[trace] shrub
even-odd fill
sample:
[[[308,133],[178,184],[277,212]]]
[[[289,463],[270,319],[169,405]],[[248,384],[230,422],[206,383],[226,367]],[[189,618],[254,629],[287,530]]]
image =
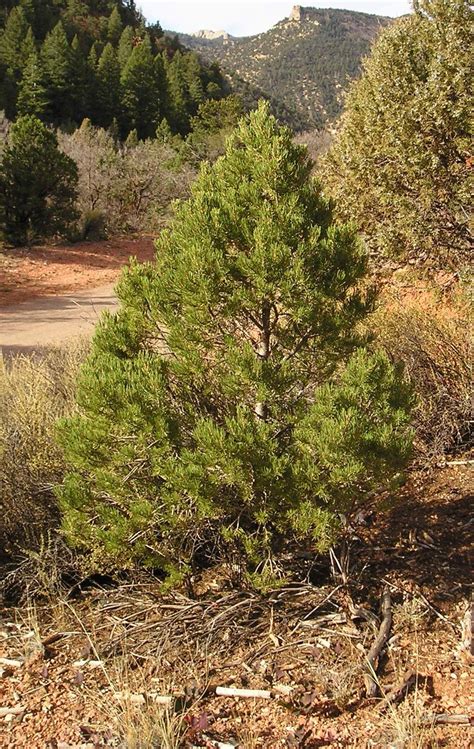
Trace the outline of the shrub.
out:
[[[102,211],[96,209],[87,212],[83,217],[81,229],[81,238],[85,240],[96,241],[102,240],[107,237],[106,224],[106,218]]]
[[[380,309],[373,322],[374,329],[378,331],[378,339],[392,357],[404,363],[407,377],[412,382],[417,398],[417,404],[414,410],[414,424],[416,431],[415,444],[420,461],[432,461],[457,448],[473,446],[474,403],[472,391],[474,351],[472,336],[472,317],[469,313],[468,305],[461,300],[456,303],[445,303],[434,294],[426,293],[418,300],[414,298],[395,303],[389,303]]]
[[[11,128],[7,145],[2,154],[0,165],[0,225],[6,239],[16,245],[41,237],[65,233],[72,222],[77,216],[75,207],[77,176],[77,169],[75,163],[59,150],[56,135],[34,116],[26,116],[19,118]]]
[[[119,156],[114,139],[106,130],[93,127],[89,120],[84,120],[81,127],[69,134],[58,130],[58,138],[61,149],[75,162],[78,170],[78,183],[77,208],[82,218],[90,212],[99,210],[105,213],[111,186],[115,180],[118,168]]]
[[[312,166],[304,148],[294,144],[289,129],[280,128],[264,103],[231,135],[226,152],[213,166],[203,165],[189,201],[179,205],[172,228],[159,236],[155,264],[133,265],[125,272],[118,287],[121,311],[102,318],[94,338],[92,353],[81,374],[78,399],[81,413],[62,422],[61,437],[71,469],[59,491],[66,535],[74,544],[92,551],[91,561],[100,568],[141,562],[179,573],[209,550],[208,541],[220,538],[230,548],[244,549],[250,566],[266,575],[265,564],[280,541],[294,534],[324,549],[334,541],[345,515],[357,510],[369,491],[395,484],[410,451],[410,394],[400,375],[383,354],[366,351],[358,326],[372,308],[372,293],[362,288],[366,267],[366,255],[351,227],[333,223],[330,209],[310,175]]]
[[[25,550],[40,549],[41,537],[58,524],[58,507],[52,491],[53,485],[62,480],[64,467],[63,455],[54,438],[56,420],[74,410],[75,387],[78,368],[85,355],[86,345],[82,343],[40,355],[17,356],[6,362],[0,359],[0,561],[5,562],[22,556]]]

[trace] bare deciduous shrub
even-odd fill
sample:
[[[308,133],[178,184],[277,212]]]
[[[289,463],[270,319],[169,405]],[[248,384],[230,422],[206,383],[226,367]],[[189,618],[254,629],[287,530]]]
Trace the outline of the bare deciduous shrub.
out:
[[[189,165],[181,163],[179,167],[174,165],[175,153],[171,147],[156,140],[148,140],[131,147],[124,147],[121,152],[116,178],[111,185],[107,210],[108,220],[114,229],[122,231],[154,231],[166,224],[169,217],[169,210],[174,200],[187,197],[195,172]]]
[[[111,186],[115,182],[120,156],[113,138],[106,130],[93,127],[88,120],[84,120],[80,128],[71,133],[58,131],[58,141],[61,150],[74,160],[78,168],[79,181],[77,206],[81,216],[93,211],[106,209]]]
[[[390,304],[381,309],[376,316],[374,328],[379,339],[391,356],[404,362],[408,378],[412,381],[418,400],[414,415],[417,438],[416,443],[417,451],[422,460],[430,461],[459,447],[469,447],[473,442],[474,404],[472,384],[473,380],[473,356],[472,321],[467,302],[459,300],[453,304],[439,304],[434,297],[429,300],[425,296],[422,300],[402,301],[394,305]]]
[[[87,343],[82,342],[31,356],[21,355],[6,361],[0,359],[0,563],[25,558],[26,550],[38,552],[42,549],[43,537],[58,523],[58,509],[52,490],[53,485],[61,480],[63,472],[63,455],[54,438],[56,419],[73,412],[77,373],[87,349]]]
[[[77,163],[79,173],[78,206],[81,216],[79,234],[82,238],[87,234],[88,216],[101,216],[104,225],[102,233],[106,230],[110,233],[137,231],[155,231],[166,223],[173,200],[186,197],[196,172],[190,165],[178,160],[175,152],[171,146],[158,140],[145,140],[132,145],[118,146],[109,132],[92,126],[86,119],[80,128],[72,133],[58,133],[61,149]]]

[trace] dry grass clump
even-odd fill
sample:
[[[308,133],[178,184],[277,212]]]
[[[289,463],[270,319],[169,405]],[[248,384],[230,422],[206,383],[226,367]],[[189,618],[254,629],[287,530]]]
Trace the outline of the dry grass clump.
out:
[[[416,685],[415,692],[407,697],[402,704],[390,707],[383,723],[386,734],[388,749],[435,749],[438,745],[435,734],[434,723],[428,719],[422,694]]]
[[[79,367],[86,354],[87,344],[82,341],[63,348],[56,348],[40,354],[15,356],[7,361],[0,359],[0,564],[25,558],[26,551],[40,552],[49,531],[58,525],[58,509],[52,490],[54,485],[63,478],[63,455],[54,438],[56,420],[74,410],[76,381]]]
[[[474,416],[473,379],[474,343],[472,333],[473,316],[467,300],[459,298],[453,302],[444,302],[433,293],[411,298],[402,298],[384,305],[376,314],[373,327],[379,341],[393,358],[404,362],[407,376],[413,384],[418,400],[414,415],[414,424],[416,431],[416,450],[421,461],[429,462],[457,449],[471,447],[474,440]]]

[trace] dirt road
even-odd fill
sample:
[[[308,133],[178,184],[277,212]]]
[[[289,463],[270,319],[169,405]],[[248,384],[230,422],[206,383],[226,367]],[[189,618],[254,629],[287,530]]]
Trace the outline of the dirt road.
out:
[[[0,347],[3,354],[28,353],[83,335],[90,335],[102,311],[115,309],[117,305],[113,282],[100,287],[63,295],[36,298],[30,301],[0,309]]]

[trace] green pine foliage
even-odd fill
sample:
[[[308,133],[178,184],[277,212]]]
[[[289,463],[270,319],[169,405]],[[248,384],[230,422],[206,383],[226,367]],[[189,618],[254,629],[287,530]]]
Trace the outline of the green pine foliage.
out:
[[[17,104],[17,110],[19,115],[33,115],[40,117],[47,109],[49,105],[47,87],[45,81],[45,76],[41,60],[37,52],[34,52],[29,58],[23,74],[20,86]]]
[[[118,58],[121,70],[123,70],[133,50],[135,34],[134,30],[131,26],[127,26],[123,31],[119,40],[118,47]]]
[[[140,138],[152,137],[163,115],[160,109],[160,99],[156,95],[157,91],[164,88],[164,80],[158,80],[159,70],[155,64],[150,37],[146,35],[133,48],[132,52],[123,69],[120,81],[122,92],[123,117],[126,131],[136,129]]]
[[[70,87],[72,104],[72,121],[75,123],[84,119],[92,108],[95,107],[96,101],[95,79],[93,70],[90,67],[88,59],[85,54],[85,48],[76,34],[73,39],[71,45],[71,57],[72,71],[70,83]]]
[[[22,7],[14,7],[9,15],[5,28],[0,38],[0,58],[5,67],[10,70],[19,75],[23,66],[26,62],[25,58],[24,47],[30,28],[26,15]]]
[[[41,237],[64,233],[77,216],[75,208],[77,176],[77,167],[71,159],[59,151],[56,135],[34,116],[23,116],[11,127],[7,145],[2,153],[0,165],[0,230],[6,240],[16,246]]]
[[[412,397],[400,373],[383,354],[368,351],[360,326],[373,306],[373,293],[365,283],[367,256],[352,227],[334,223],[331,209],[311,175],[312,165],[304,147],[294,144],[292,131],[279,126],[264,103],[231,134],[225,154],[212,165],[203,164],[189,201],[179,204],[172,227],[159,236],[154,264],[129,266],[118,285],[120,311],[103,317],[94,336],[92,353],[79,378],[79,414],[61,424],[60,435],[71,468],[59,493],[64,519],[64,531],[72,543],[87,550],[92,567],[104,569],[141,563],[156,566],[178,576],[222,544],[245,555],[249,571],[265,574],[265,564],[282,540],[297,537],[323,549],[332,544],[345,520],[363,504],[369,492],[394,486],[410,453],[409,411]]]
[[[97,88],[97,92],[95,104],[96,110],[96,120],[101,127],[109,127],[115,118],[120,116],[121,89],[120,78],[120,66],[118,60],[116,51],[110,42],[105,47],[98,62],[96,73]]]
[[[140,138],[151,137],[164,116],[172,109],[177,112],[175,118],[169,118],[173,133],[187,133],[199,104],[208,99],[222,97],[225,87],[220,71],[213,65],[204,65],[195,54],[184,50],[176,41],[164,36],[159,23],[147,27],[132,3],[109,0],[47,0],[42,4],[33,0],[21,0],[4,15],[4,28],[0,30],[0,105],[10,120],[27,111],[34,111],[46,123],[63,126],[79,125],[85,117],[100,126],[109,126],[116,119],[123,137],[132,129],[137,129]],[[31,57],[37,52],[40,56],[42,99],[47,105],[33,108],[25,100],[32,97],[27,93],[39,72],[37,64],[32,71]],[[176,53],[181,57],[183,100],[174,97],[172,76],[168,78],[164,58],[171,67]],[[23,89],[21,110],[17,111],[17,97]]]
[[[343,218],[355,220],[375,253],[396,256],[430,257],[454,263],[472,250],[472,228],[469,224],[472,199],[472,41],[474,15],[468,0],[420,0],[416,12],[399,20],[383,34],[365,63],[362,77],[351,90],[339,131],[326,159],[324,173]]]
[[[71,79],[74,73],[73,54],[62,23],[60,20],[52,31],[48,34],[41,49],[41,54],[49,100],[48,119],[58,125],[63,119],[68,121],[74,118],[73,97],[73,92],[71,88]]]
[[[119,43],[123,28],[122,20],[117,5],[113,10],[108,20],[107,29],[107,37],[111,44],[115,46]]]

